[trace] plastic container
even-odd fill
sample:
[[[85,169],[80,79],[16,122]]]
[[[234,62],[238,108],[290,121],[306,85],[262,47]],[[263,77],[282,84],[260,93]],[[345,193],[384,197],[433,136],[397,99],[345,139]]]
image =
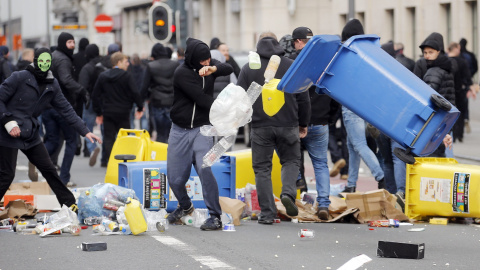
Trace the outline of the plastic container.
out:
[[[181,220],[184,225],[193,226],[194,224],[194,217],[190,215],[186,215],[181,218]]]
[[[386,135],[401,144],[408,152],[403,155],[395,154],[404,161],[414,163],[413,156],[409,155],[409,151],[418,156],[425,156],[436,150],[446,134],[452,127],[459,115],[459,111],[443,98],[434,90],[387,53],[380,48],[379,37],[375,35],[359,35],[352,37],[341,45],[330,61],[326,61],[327,56],[322,56],[326,50],[329,57],[332,51],[327,50],[331,44],[337,44],[340,38],[329,38],[330,42],[307,45],[291,67],[292,71],[282,78],[278,88],[287,91],[296,92],[309,89],[304,87],[308,84],[301,81],[307,76],[316,84],[318,93],[325,93],[377,128]],[[325,70],[315,79],[315,75],[320,70]],[[311,58],[320,61],[314,63]],[[306,71],[308,75],[299,75]],[[315,68],[315,72],[308,69]],[[293,78],[296,74],[300,78]]]
[[[272,55],[269,61],[266,69],[264,73],[265,81],[267,83],[274,78],[278,68],[281,61],[280,57],[277,55]]]
[[[148,131],[144,130],[124,129],[120,129],[112,149],[108,163],[105,179],[105,183],[110,183],[118,185],[118,181],[119,163],[123,162],[123,160],[116,160],[115,155],[135,155],[136,158],[131,161],[165,161],[167,158],[167,150],[168,144],[157,142],[151,140]]]
[[[127,224],[122,224],[118,227],[120,227],[120,232],[121,232],[126,235],[132,234],[132,232],[129,225]]]
[[[281,91],[277,90],[277,86],[280,81],[279,79],[271,79],[268,83],[264,84],[262,92],[262,99],[263,109],[265,113],[269,116],[274,116],[282,108],[285,103],[285,93]]]
[[[128,198],[128,202],[125,209],[125,215],[133,235],[136,235],[145,232],[147,229],[147,224],[144,217],[142,212],[140,203],[139,201],[134,199]]]
[[[407,165],[406,178],[405,209],[405,214],[411,219],[426,219],[429,217],[461,217],[480,218],[480,201],[478,197],[480,189],[480,166],[467,164],[459,164],[455,159],[449,158],[417,158],[415,165]]]
[[[260,57],[257,52],[250,51],[248,57],[249,65],[250,69],[259,69],[261,68],[261,64]]]
[[[104,219],[101,224],[105,227],[106,231],[114,232],[118,232],[119,231],[119,227],[117,222],[106,219]]]
[[[207,153],[203,158],[203,162],[202,166],[203,168],[207,167],[211,167],[214,163],[218,161],[223,154],[227,152],[227,151],[235,142],[236,135],[231,135],[221,138]]]

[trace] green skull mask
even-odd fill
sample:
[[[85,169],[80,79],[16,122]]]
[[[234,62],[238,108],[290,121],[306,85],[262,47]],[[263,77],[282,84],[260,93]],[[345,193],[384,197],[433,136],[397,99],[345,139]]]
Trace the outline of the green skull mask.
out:
[[[43,52],[45,53],[40,54],[37,61],[37,65],[42,72],[46,72],[50,69],[51,65],[51,56],[49,53]]]

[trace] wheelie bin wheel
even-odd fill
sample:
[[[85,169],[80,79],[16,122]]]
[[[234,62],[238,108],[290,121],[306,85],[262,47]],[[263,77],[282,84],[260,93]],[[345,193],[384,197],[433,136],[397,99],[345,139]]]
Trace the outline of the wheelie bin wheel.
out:
[[[404,150],[400,148],[395,148],[394,151],[394,153],[399,159],[408,164],[413,164],[415,163],[415,159],[414,156],[408,153]]]
[[[452,106],[446,99],[441,96],[437,94],[432,94],[431,97],[431,99],[435,106],[436,106],[440,109],[444,110],[445,111],[450,111],[452,107]]]

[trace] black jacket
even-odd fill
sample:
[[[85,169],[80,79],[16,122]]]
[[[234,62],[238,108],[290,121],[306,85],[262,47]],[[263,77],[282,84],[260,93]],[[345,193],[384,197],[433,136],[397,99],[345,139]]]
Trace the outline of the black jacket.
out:
[[[253,105],[252,127],[267,127],[271,126],[278,127],[289,127],[300,126],[305,127],[309,124],[311,107],[309,99],[309,93],[306,91],[299,94],[291,94],[285,93],[285,103],[278,113],[271,117],[264,112],[263,108],[262,95],[259,96]],[[244,65],[240,73],[237,84],[246,90],[253,81],[263,86],[265,80],[264,75],[265,70],[272,55],[276,55],[281,56],[281,61],[274,78],[281,79],[293,62],[293,60],[283,57],[284,51],[276,39],[267,37],[260,40],[257,44],[257,52],[260,56],[261,68],[257,70],[250,69],[249,65]]]
[[[149,97],[151,104],[155,107],[170,107],[173,105],[174,97],[173,80],[175,71],[180,64],[176,61],[171,60],[165,57],[166,58],[160,58],[156,60],[149,62],[146,69],[144,73],[142,91],[141,90],[142,95]]]
[[[98,116],[106,115],[111,116],[122,116],[129,115],[135,101],[138,111],[143,111],[143,100],[132,76],[127,72],[118,68],[113,68],[100,74],[97,81],[96,81],[92,95],[93,109]]]
[[[416,63],[414,70],[415,75],[416,75],[451,103],[455,106],[455,97],[454,80],[452,72],[452,64],[449,58],[445,54],[440,54],[437,59],[432,62],[428,62],[424,58],[420,58]]]
[[[185,55],[185,62],[177,68],[174,74],[174,103],[170,114],[173,123],[183,128],[194,128],[210,124],[209,119],[209,114],[211,106],[214,100],[213,96],[214,86],[214,82],[217,77],[229,75],[233,72],[233,68],[228,63],[222,63],[215,59],[211,59],[210,66],[216,66],[218,70],[209,76],[201,77],[192,62],[193,56],[195,52],[195,47],[202,43],[201,41],[193,39],[188,39]]]
[[[90,96],[92,95],[93,89],[100,73],[104,71],[102,68],[100,72],[98,69],[100,68],[96,66],[100,61],[101,57],[99,56],[91,60],[85,65],[83,66],[81,72],[80,70],[79,78],[78,82],[86,89]]]
[[[51,83],[48,82],[45,89],[41,95],[36,79],[30,71],[25,70],[14,72],[0,87],[0,121],[2,125],[0,128],[0,145],[6,147],[21,149],[28,149],[42,142],[38,133],[39,129],[39,124],[37,118],[45,109],[51,106],[65,119],[68,124],[75,128],[78,133],[85,136],[89,131],[82,119],[78,117],[70,104],[65,98],[56,79]],[[19,125],[21,131],[21,135],[18,139],[10,136],[3,125],[14,119]],[[47,78],[54,78],[50,71]]]
[[[408,69],[413,72],[414,70],[415,65],[415,61],[407,57],[403,54],[399,54],[395,57],[396,59],[396,60]]]
[[[457,96],[460,96],[465,95],[472,83],[470,70],[467,62],[463,57],[459,56],[455,57],[450,57],[451,61],[456,63],[457,68],[453,74],[454,78],[454,86]]]
[[[326,125],[333,121],[333,116],[339,108],[338,103],[333,101],[328,95],[322,94],[320,95],[316,93],[316,86],[309,87],[309,93],[311,108],[311,114],[309,124],[312,125]],[[289,57],[294,60],[297,58],[301,51],[302,50],[298,50],[293,54]]]
[[[12,74],[12,72],[10,68],[7,60],[2,56],[0,56],[0,83],[1,83]]]
[[[69,57],[59,50],[55,50],[52,54],[52,64],[51,69],[55,78],[58,80],[60,86],[65,97],[70,103],[74,107],[76,108],[77,98],[85,99],[86,91],[83,86],[74,80],[73,73],[73,66],[72,61]]]
[[[20,71],[26,69],[27,66],[31,64],[31,62],[26,60],[19,60],[16,65],[18,71]]]
[[[76,81],[80,80],[79,79],[79,75],[83,67],[87,62],[87,60],[85,54],[85,50],[81,50],[83,51],[78,51],[77,53],[73,55],[73,61],[72,61],[74,69],[73,76]]]

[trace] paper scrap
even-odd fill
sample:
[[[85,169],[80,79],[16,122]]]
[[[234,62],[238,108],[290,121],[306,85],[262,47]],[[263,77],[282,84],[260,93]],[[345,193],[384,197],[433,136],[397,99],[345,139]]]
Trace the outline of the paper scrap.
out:
[[[367,256],[368,255],[363,254],[361,255],[360,255],[351,259],[339,268],[337,269],[340,270],[353,270],[357,269],[366,263],[370,262],[372,259]]]

